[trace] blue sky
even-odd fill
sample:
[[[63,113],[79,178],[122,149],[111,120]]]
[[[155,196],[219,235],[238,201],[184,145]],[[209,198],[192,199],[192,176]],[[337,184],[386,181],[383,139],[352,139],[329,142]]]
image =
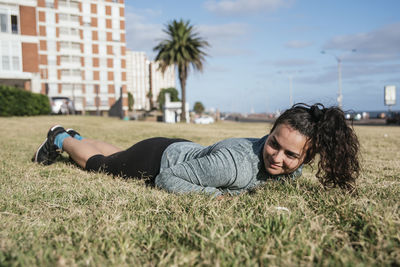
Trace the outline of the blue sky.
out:
[[[150,0],[126,0],[127,48],[136,51],[145,51],[151,60],[156,54],[151,50],[164,36],[162,30],[168,22],[174,19],[190,20],[200,35],[209,42],[210,46],[207,50],[208,56],[202,73],[192,72],[187,82],[187,96],[191,109],[195,101],[200,101],[208,108],[217,108],[222,111],[255,112],[271,112],[288,108],[290,104],[289,98],[290,78],[292,77],[293,101],[309,103],[320,102],[328,106],[337,104],[338,81],[336,56],[342,58],[342,72],[343,106],[344,110],[386,110],[383,99],[383,87],[389,84],[396,85],[399,99],[400,75],[400,0],[338,0],[332,1],[310,0],[202,0],[193,1],[175,0],[162,1]],[[399,109],[400,100],[392,109]],[[325,50],[329,54],[321,54],[321,50]]]

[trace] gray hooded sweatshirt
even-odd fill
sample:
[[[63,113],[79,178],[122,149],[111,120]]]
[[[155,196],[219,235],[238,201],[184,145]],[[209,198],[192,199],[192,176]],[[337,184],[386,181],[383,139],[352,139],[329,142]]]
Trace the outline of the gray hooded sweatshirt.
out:
[[[290,174],[274,176],[267,173],[263,162],[262,151],[268,135],[261,138],[235,138],[227,139],[206,147],[192,142],[182,142],[174,143],[167,147],[162,156],[160,172],[155,179],[155,185],[170,192],[177,193],[201,192],[217,196],[223,194],[228,194],[233,195],[250,190],[264,183],[269,179],[294,179],[300,176],[302,167]]]

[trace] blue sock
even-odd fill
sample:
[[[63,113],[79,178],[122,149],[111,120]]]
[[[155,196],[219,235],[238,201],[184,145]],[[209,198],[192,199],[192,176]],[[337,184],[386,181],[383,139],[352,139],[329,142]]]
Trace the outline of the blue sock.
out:
[[[75,134],[74,138],[78,140],[80,140],[85,139],[83,137],[78,134]]]
[[[60,149],[62,149],[63,143],[65,138],[70,137],[72,137],[66,132],[64,132],[59,134],[55,137],[54,144]]]

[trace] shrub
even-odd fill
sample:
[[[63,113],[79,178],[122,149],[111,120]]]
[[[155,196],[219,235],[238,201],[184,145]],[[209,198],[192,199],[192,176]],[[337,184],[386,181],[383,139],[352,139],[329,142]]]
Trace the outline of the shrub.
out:
[[[176,88],[170,87],[171,88],[167,88],[161,89],[161,90],[158,96],[157,101],[159,104],[160,110],[163,110],[163,107],[165,103],[165,94],[168,93],[170,94],[171,100],[173,102],[180,101],[179,97],[178,96],[178,92]]]
[[[204,105],[200,102],[195,102],[193,110],[194,110],[196,114],[200,114],[201,115],[204,111],[205,110]]]
[[[133,96],[129,91],[128,94],[128,110],[131,111],[133,110],[134,100]]]
[[[25,116],[40,115],[49,114],[51,110],[49,100],[47,96],[41,94],[33,93],[16,88],[7,86],[0,85],[0,116]]]

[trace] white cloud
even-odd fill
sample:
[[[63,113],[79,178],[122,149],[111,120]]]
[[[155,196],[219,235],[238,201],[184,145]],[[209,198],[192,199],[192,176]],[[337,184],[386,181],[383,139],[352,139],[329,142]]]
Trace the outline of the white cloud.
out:
[[[151,60],[156,54],[152,50],[160,41],[162,39],[166,38],[165,33],[162,31],[165,25],[150,22],[155,18],[156,18],[161,14],[156,10],[142,10],[130,8],[126,13],[127,46],[130,50],[137,51],[145,51]],[[200,36],[209,42],[210,47],[206,49],[206,53],[213,57],[218,56],[227,56],[248,54],[250,52],[240,47],[245,37],[250,31],[248,24],[238,23],[226,23],[228,24],[212,25],[195,25],[195,31],[198,32]]]
[[[132,50],[137,51],[144,51],[150,56],[154,54],[152,51],[153,47],[156,46],[160,39],[164,38],[164,34],[162,31],[163,25],[161,24],[152,23],[148,22],[148,18],[157,17],[162,13],[160,11],[148,9],[139,10],[130,8],[126,10],[125,18],[126,22],[127,47]]]
[[[200,25],[196,28],[200,34],[201,34],[210,39],[216,40],[217,39],[222,41],[233,40],[241,37],[249,32],[249,28],[247,24],[239,23],[227,23],[229,24],[211,25]]]
[[[280,60],[273,62],[274,65],[278,67],[296,67],[307,66],[311,65],[315,63],[315,61],[304,59],[287,59],[285,60]]]
[[[348,35],[337,36],[328,41],[323,48],[328,50],[329,49],[348,51],[352,49],[357,49],[357,53],[351,56],[353,61],[372,61],[377,62],[381,61],[394,60],[398,59],[400,54],[400,23],[393,23],[395,24],[386,25],[373,31]]]
[[[242,15],[258,13],[263,12],[271,12],[283,7],[287,7],[291,6],[294,0],[223,0],[219,1],[215,0],[210,0],[205,3],[206,9],[214,13],[225,15]]]
[[[285,47],[288,48],[303,48],[311,46],[314,43],[307,41],[297,40],[293,40],[291,41],[290,41],[286,43],[285,42]]]
[[[210,46],[208,53],[211,56],[231,56],[248,54],[250,52],[240,47],[240,46],[246,38],[245,37],[250,33],[250,29],[247,24],[237,23],[227,23],[229,24],[213,25],[200,25],[196,28],[200,36],[201,36],[209,42]]]

